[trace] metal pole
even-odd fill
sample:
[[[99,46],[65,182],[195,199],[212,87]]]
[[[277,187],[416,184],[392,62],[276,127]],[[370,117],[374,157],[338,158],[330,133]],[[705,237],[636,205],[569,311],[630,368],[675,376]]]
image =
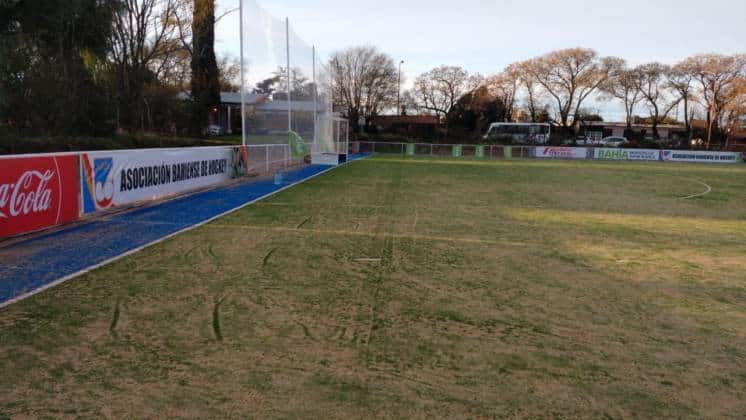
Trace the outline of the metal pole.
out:
[[[292,112],[291,107],[292,103],[291,98],[291,79],[290,58],[289,25],[289,18],[286,18],[286,47],[287,69],[287,83],[288,81],[287,90],[288,118],[288,132],[292,131]]]
[[[243,20],[243,0],[239,0],[240,4],[239,10],[240,18],[239,16],[240,24],[240,60],[241,96],[241,106],[242,138],[242,145],[245,147],[247,143],[246,132],[246,128],[245,95],[245,86],[244,63]]]
[[[314,113],[314,125],[313,144],[312,149],[316,151],[316,136],[318,121],[318,93],[316,77],[316,55],[315,44],[312,48],[312,58],[313,68],[312,72],[313,82],[313,99],[314,103],[313,107]]]

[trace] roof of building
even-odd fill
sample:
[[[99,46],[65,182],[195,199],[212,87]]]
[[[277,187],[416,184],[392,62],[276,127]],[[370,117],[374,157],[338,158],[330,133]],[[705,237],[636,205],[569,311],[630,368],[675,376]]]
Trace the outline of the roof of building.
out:
[[[241,92],[221,92],[220,95],[222,104],[232,104],[241,105]],[[254,105],[261,102],[267,98],[267,95],[253,94],[248,93],[245,95],[246,99],[246,103],[249,105]],[[180,92],[177,97],[182,100],[191,100],[191,92]]]
[[[220,92],[221,99],[221,103],[226,104],[241,104],[241,92]],[[246,93],[245,95],[247,104],[255,104],[260,102],[266,99],[267,95],[256,94],[252,94]]]
[[[289,104],[287,100],[270,100],[258,106],[257,109],[264,111],[287,111],[288,107],[295,111],[311,112],[315,111],[324,112],[328,105],[319,101],[314,107],[314,101],[304,100],[296,100],[298,101],[291,100]]]

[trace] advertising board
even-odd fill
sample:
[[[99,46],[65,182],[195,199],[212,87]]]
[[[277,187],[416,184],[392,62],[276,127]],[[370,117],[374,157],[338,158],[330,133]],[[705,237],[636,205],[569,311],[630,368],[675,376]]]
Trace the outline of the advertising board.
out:
[[[81,155],[81,183],[82,209],[86,214],[144,201],[154,200],[223,183],[235,177],[244,176],[246,169],[246,149],[241,147],[226,147],[224,148],[203,148],[156,150],[140,150],[85,153]]]
[[[79,215],[78,182],[78,173],[77,156],[58,156],[18,157],[0,159],[0,238],[34,231],[76,220]]]

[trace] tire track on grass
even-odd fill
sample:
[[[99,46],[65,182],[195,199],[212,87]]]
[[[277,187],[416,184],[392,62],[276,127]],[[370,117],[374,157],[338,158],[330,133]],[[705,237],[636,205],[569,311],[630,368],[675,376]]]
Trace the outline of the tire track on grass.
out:
[[[364,354],[368,365],[375,361],[375,346],[371,350],[371,343],[375,338],[375,332],[384,325],[385,321],[380,315],[390,300],[390,281],[392,273],[396,271],[395,256],[395,241],[394,232],[396,220],[394,213],[397,199],[401,196],[403,177],[403,165],[397,165],[396,171],[390,174],[395,178],[392,182],[383,184],[386,189],[383,195],[384,200],[382,225],[376,230],[380,233],[384,240],[380,255],[380,264],[371,267],[371,282],[373,283],[372,300],[370,307],[370,318],[368,322]]]

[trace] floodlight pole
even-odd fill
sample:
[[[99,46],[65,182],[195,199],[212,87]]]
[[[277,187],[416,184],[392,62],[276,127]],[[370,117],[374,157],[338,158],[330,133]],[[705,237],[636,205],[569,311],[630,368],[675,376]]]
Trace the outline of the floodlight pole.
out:
[[[290,57],[289,22],[289,18],[286,18],[286,47],[287,69],[287,92],[288,114],[288,132],[292,131],[292,116],[291,83]]]
[[[243,0],[239,0],[240,5],[239,8],[239,16],[240,25],[239,23],[240,33],[240,68],[241,88],[240,92],[241,96],[241,115],[242,131],[241,129],[242,137],[242,146],[246,146],[247,142],[246,133],[245,90],[244,61],[244,43],[243,36],[244,38],[243,23]],[[229,126],[232,121],[228,121]]]

